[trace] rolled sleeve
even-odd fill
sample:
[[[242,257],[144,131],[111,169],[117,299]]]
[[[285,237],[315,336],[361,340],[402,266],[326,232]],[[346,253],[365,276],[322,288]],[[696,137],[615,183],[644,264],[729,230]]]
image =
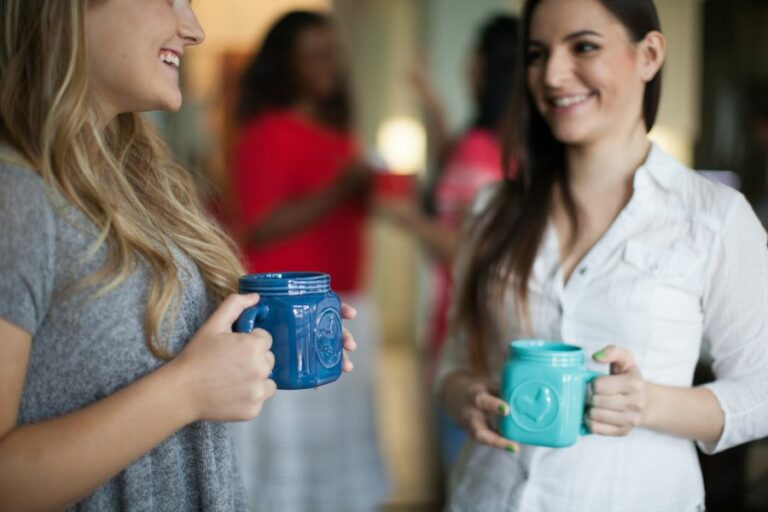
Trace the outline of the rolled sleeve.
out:
[[[703,301],[705,341],[709,344],[715,381],[704,386],[716,396],[724,415],[724,427],[719,440],[714,443],[697,443],[703,451],[710,454],[768,435],[768,250],[765,231],[743,196],[739,195],[731,207],[722,226],[721,241],[712,262],[713,268]]]

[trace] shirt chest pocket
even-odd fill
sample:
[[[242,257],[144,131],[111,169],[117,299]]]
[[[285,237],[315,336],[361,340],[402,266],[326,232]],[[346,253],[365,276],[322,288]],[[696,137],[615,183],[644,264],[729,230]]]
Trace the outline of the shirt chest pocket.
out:
[[[688,247],[660,248],[630,240],[626,244],[619,262],[611,278],[610,299],[616,307],[630,311],[647,312],[656,317],[685,320],[693,320],[700,315],[700,297],[703,284],[701,276],[703,258]]]

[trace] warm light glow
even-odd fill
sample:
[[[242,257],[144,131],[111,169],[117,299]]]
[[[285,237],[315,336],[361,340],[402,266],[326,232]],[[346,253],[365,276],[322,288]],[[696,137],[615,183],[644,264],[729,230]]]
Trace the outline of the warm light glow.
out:
[[[649,138],[655,142],[665,151],[687,166],[692,168],[693,158],[693,146],[689,136],[681,130],[667,127],[660,125],[656,125],[649,134]]]
[[[379,128],[377,136],[377,144],[378,150],[392,172],[406,174],[413,174],[421,172],[425,168],[426,152],[426,135],[423,126],[413,118],[405,117],[394,117],[384,121]]]

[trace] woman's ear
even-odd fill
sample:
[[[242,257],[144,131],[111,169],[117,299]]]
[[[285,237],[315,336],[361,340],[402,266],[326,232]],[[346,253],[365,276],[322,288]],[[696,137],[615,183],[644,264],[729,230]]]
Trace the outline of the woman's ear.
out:
[[[650,31],[639,44],[639,53],[640,57],[639,62],[641,77],[647,82],[651,81],[656,75],[664,62],[666,54],[666,39],[663,34],[657,31]]]

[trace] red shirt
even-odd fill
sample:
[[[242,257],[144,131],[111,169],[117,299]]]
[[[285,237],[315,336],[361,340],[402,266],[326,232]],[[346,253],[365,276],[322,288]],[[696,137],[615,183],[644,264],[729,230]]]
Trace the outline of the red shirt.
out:
[[[312,123],[291,112],[278,111],[262,115],[246,124],[242,130],[235,154],[234,168],[236,189],[235,195],[243,221],[249,226],[257,225],[276,207],[284,202],[310,196],[319,190],[332,184],[352,158],[356,150],[354,140],[349,134],[332,130]],[[249,246],[243,247],[249,272],[317,271],[330,273],[333,289],[342,292],[359,290],[362,271],[365,207],[363,201],[352,201],[339,207],[303,230],[260,247]]]

